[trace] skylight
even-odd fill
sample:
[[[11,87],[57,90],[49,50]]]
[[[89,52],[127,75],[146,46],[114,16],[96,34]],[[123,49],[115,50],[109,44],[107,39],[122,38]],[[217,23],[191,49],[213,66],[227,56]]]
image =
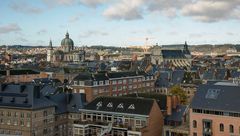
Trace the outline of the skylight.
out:
[[[217,99],[217,98],[220,93],[220,89],[208,89],[208,90],[205,97],[207,99]]]
[[[102,101],[101,101],[99,102],[98,102],[96,106],[99,107],[103,106],[102,105]]]
[[[130,109],[135,109],[135,105],[133,104],[132,104],[127,108]]]
[[[112,108],[113,106],[112,102],[109,102],[107,106],[107,107]]]
[[[123,108],[123,103],[121,103],[116,107],[119,108]]]

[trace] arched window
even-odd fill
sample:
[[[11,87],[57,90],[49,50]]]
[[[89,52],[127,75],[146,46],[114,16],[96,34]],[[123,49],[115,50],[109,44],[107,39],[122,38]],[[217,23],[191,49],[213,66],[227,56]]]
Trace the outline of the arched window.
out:
[[[223,133],[224,129],[224,126],[221,122],[220,127],[220,131],[222,131]]]
[[[195,120],[193,120],[193,128],[197,128],[197,121]]]
[[[234,133],[234,126],[232,125],[229,126],[229,131],[230,133]]]

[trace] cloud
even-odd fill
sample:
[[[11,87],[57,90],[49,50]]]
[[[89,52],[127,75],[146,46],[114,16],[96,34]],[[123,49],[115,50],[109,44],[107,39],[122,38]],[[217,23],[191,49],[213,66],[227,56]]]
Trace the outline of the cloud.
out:
[[[144,1],[142,0],[123,0],[111,6],[104,11],[103,15],[107,17],[107,18],[119,20],[132,20],[141,19],[142,17],[142,10],[141,8]]]
[[[104,32],[95,30],[92,30],[85,32],[81,34],[80,35],[81,38],[85,38],[95,36],[105,36],[110,35],[106,32]]]
[[[131,20],[142,19],[145,14],[158,13],[164,16],[174,18],[178,16],[185,16],[193,18],[195,20],[203,22],[216,22],[224,20],[233,20],[231,19],[240,20],[240,0],[120,0],[112,4],[109,4],[108,8],[103,12],[104,16],[110,19],[121,20]],[[159,14],[156,14],[157,17]]]
[[[189,2],[189,0],[145,0],[145,5],[149,5],[147,7],[148,12],[158,12],[165,16],[170,17],[176,17],[179,10],[182,9],[182,8],[185,4]]]
[[[46,29],[42,29],[37,32],[38,35],[42,35],[48,32],[47,31]]]
[[[68,22],[72,23],[78,21],[82,15],[81,13],[70,17],[68,21]]]
[[[191,3],[187,4],[181,11],[184,16],[189,16],[196,20],[204,22],[216,22],[224,20],[235,19],[239,19],[240,7],[240,1],[238,0],[198,0],[198,1]]]
[[[78,1],[76,0],[42,0],[44,4],[45,3],[48,7],[54,7],[58,5],[60,5],[69,6],[74,4]]]
[[[103,4],[108,2],[109,1],[111,0],[80,0],[80,4],[81,3],[90,7],[96,7]]]
[[[144,15],[144,13],[160,13],[165,16],[169,17],[173,17],[177,16],[177,12],[190,0],[130,0],[121,0],[120,2],[113,4],[115,5],[111,5],[104,11],[103,15],[111,19],[115,19],[120,20],[120,19],[127,20],[131,20],[142,19]]]
[[[53,7],[57,5],[69,6],[79,4],[85,5],[89,7],[94,7],[94,8],[100,5],[108,2],[109,1],[111,0],[41,0],[50,7]]]
[[[1,25],[0,28],[0,34],[8,33],[13,32],[18,32],[22,30],[19,26],[18,24],[9,24],[5,25]]]
[[[11,3],[9,6],[11,9],[17,12],[23,13],[26,14],[38,14],[44,11],[42,10],[44,9],[38,8],[40,7],[35,7],[29,4],[30,3],[22,2],[14,2],[16,3]]]

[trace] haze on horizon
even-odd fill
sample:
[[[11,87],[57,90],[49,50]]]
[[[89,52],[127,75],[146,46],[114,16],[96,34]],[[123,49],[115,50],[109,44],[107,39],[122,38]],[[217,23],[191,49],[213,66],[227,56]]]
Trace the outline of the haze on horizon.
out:
[[[185,40],[190,44],[222,44],[226,43],[239,44],[240,42],[239,36],[240,28],[240,0],[34,0],[30,1],[22,0],[2,0],[0,6],[0,45],[10,45],[14,44],[31,45],[48,45],[49,39],[53,40],[53,46],[59,46],[62,38],[64,38],[66,31],[68,31],[76,46],[81,45],[105,45],[114,46],[141,45],[145,43],[145,38],[149,37],[149,42],[153,44],[157,43],[162,44],[171,44],[184,43]]]

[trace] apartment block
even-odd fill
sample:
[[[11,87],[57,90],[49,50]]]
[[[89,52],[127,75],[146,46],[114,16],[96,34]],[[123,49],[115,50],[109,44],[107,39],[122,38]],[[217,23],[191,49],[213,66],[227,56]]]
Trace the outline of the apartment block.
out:
[[[240,135],[240,110],[239,106],[240,102],[240,87],[234,84],[226,83],[219,83],[211,85],[200,85],[195,95],[191,104],[190,111],[190,135],[193,136],[235,136]]]
[[[153,92],[154,92],[154,87],[155,79],[154,75],[150,75],[144,72],[134,71],[130,72],[105,72],[93,74],[87,73],[81,73],[72,80],[71,87],[72,87],[74,92],[77,93],[85,93],[87,101],[89,102],[95,98],[99,96],[120,96],[134,93]]]
[[[98,97],[87,105],[83,110],[82,108],[81,116],[80,120],[76,121],[73,125],[73,129],[74,136],[101,136],[105,135],[112,136],[159,136],[162,134],[163,120],[163,116],[159,107],[157,103],[154,99],[136,98],[124,97]]]

